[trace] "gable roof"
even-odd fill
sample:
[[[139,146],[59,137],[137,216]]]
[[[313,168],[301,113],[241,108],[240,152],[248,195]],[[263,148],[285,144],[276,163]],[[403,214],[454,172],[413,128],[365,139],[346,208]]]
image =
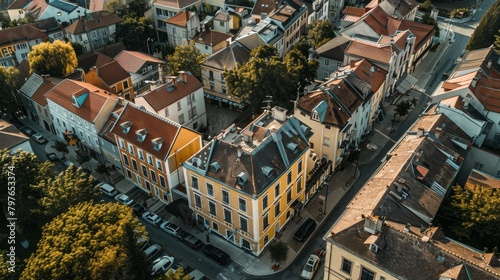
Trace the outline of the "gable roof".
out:
[[[165,20],[166,23],[171,24],[182,27],[186,27],[188,22],[190,18],[196,16],[196,13],[187,11],[179,11],[177,14]]]
[[[499,179],[481,171],[480,170],[472,169],[465,185],[467,187],[479,186],[487,188],[498,189],[500,189],[500,181]]]
[[[78,56],[78,68],[82,68],[85,73],[86,73],[90,71],[92,67],[97,66],[95,67],[100,67],[114,60],[110,57],[106,55],[96,52],[87,52]]]
[[[339,71],[343,70],[352,71],[356,76],[358,78],[362,81],[366,82],[366,84],[370,85],[372,92],[377,92],[384,83],[386,78],[387,72],[386,70],[380,68],[366,59],[362,59],[353,63],[355,65],[349,64],[339,69]]]
[[[300,158],[309,148],[309,138],[304,131],[310,129],[293,116],[283,120],[276,119],[266,112],[259,117],[240,132],[231,132],[229,127],[223,134],[216,137],[189,160],[184,163],[184,167],[201,174],[206,177],[214,179],[233,189],[240,191],[252,197],[258,197],[278,179],[283,176],[290,166]],[[215,171],[209,167],[216,163],[220,169]],[[251,137],[250,141],[243,141],[243,137]]]
[[[186,73],[177,77],[173,77],[170,81],[147,93],[136,98],[136,103],[141,99],[143,99],[157,112],[175,103],[179,100],[191,94],[197,90],[203,87],[203,84],[190,73]]]
[[[79,116],[90,123],[94,123],[96,118],[105,104],[108,102],[118,102],[118,98],[116,95],[94,86],[94,85],[87,83],[67,79],[57,85],[44,95],[45,97],[63,107],[67,110]],[[87,98],[80,107],[77,107],[72,104],[72,96],[81,96],[87,94]]]
[[[276,9],[277,5],[275,1],[273,0],[257,0],[254,6],[252,11],[252,15],[255,15],[260,16],[265,13],[269,15]]]
[[[6,121],[0,119],[0,149],[7,149],[9,150],[29,140],[29,138],[20,132],[15,126],[11,124]]]
[[[412,10],[418,6],[420,4],[416,1],[414,0],[383,0],[393,6],[396,11],[403,17],[404,17],[409,14]]]
[[[122,19],[114,14],[107,11],[99,11],[95,12],[89,13],[85,16],[69,25],[69,26],[64,29],[71,34],[80,34],[97,29],[116,24],[122,21]]]
[[[344,58],[344,53],[350,41],[349,39],[343,36],[339,36],[332,39],[323,45],[316,49],[317,54],[321,57],[324,57],[329,59],[333,59],[337,61],[343,62]]]
[[[379,46],[365,42],[361,40],[352,40],[349,44],[344,53],[351,55],[356,56],[360,58],[365,58],[377,62],[381,62],[385,64],[389,64],[392,56],[392,50],[391,46]]]
[[[18,26],[12,27],[0,30],[0,45],[11,44],[11,43],[27,41],[31,40],[40,39],[43,41],[48,41],[48,35],[42,30],[36,27],[35,24],[25,24]]]
[[[7,10],[14,9],[22,9],[27,6],[30,2],[32,0],[14,0],[8,7],[7,5]]]
[[[97,67],[98,71],[98,75],[106,85],[110,86],[113,85],[130,77],[130,74],[126,71],[121,66],[117,61],[113,60],[99,67]]]
[[[200,0],[156,0],[152,3],[155,4],[162,5],[164,6],[182,9],[192,5],[198,2],[200,2]]]
[[[225,69],[229,70],[233,69],[237,67],[237,65],[242,65],[246,63],[250,60],[250,50],[243,46],[237,42],[233,42],[227,47],[219,51],[208,58],[206,60],[202,65],[221,70]]]
[[[110,131],[115,135],[138,147],[139,147],[148,153],[160,159],[166,160],[169,152],[176,139],[178,134],[181,129],[180,125],[166,118],[162,117],[157,114],[142,110],[135,104],[127,102],[120,115],[113,127]],[[146,139],[142,142],[138,141],[136,131],[142,129],[147,129]],[[154,149],[152,141],[155,139],[162,139],[163,143],[158,151]],[[131,126],[129,132],[125,133],[120,125],[126,122],[130,122]]]
[[[124,50],[119,53],[114,59],[127,71],[131,73],[138,73],[141,68],[147,63],[165,64],[165,62],[147,54],[141,52]]]
[[[192,40],[196,43],[205,45],[212,46],[216,45],[231,38],[232,38],[233,35],[225,33],[210,29],[211,30],[204,30],[206,31],[196,33]]]
[[[49,6],[48,1],[44,0],[33,0],[26,6],[25,6],[24,10],[28,13],[32,15],[36,18],[40,17],[45,11]]]

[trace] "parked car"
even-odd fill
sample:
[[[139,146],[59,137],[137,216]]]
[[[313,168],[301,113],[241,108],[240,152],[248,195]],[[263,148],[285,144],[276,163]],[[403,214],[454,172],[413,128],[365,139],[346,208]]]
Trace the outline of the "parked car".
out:
[[[319,267],[320,262],[320,258],[316,255],[312,254],[309,258],[301,273],[301,277],[305,279],[309,279],[309,280],[313,278],[315,273]]]
[[[175,273],[177,270],[182,269],[183,269],[183,272],[186,273],[188,272],[188,266],[187,264],[183,262],[180,262],[176,264],[171,267],[172,272]],[[164,274],[167,275],[168,271]]]
[[[48,141],[44,138],[42,134],[38,133],[34,134],[31,137],[34,141],[40,144],[43,144],[47,142]]]
[[[96,185],[99,186],[99,187],[102,193],[110,197],[115,197],[117,194],[118,193],[116,189],[110,185],[106,183],[103,182]]]
[[[142,215],[146,210],[146,208],[142,206],[142,205],[138,203],[135,203],[132,205],[133,211],[136,215]]]
[[[207,256],[215,260],[221,264],[225,264],[229,262],[230,258],[230,256],[226,253],[220,249],[210,244],[207,244],[203,250],[203,253]]]
[[[168,270],[173,264],[175,259],[172,256],[164,255],[163,256],[155,260],[152,264],[151,275],[156,275],[160,273],[164,273],[168,271]]]
[[[49,161],[54,162],[58,160],[59,160],[59,159],[55,153],[47,153],[46,156]]]
[[[205,275],[200,271],[195,269],[195,270],[192,271],[187,275],[191,277],[191,280],[201,280],[205,279]]]
[[[179,226],[169,221],[165,221],[160,225],[160,229],[173,236],[178,236],[178,235],[182,230]]]
[[[18,129],[25,134],[31,137],[33,135],[36,133],[34,130],[27,126],[22,126],[22,127]]]
[[[182,241],[189,246],[194,249],[197,249],[203,245],[202,241],[196,237],[187,232],[183,232],[180,232],[177,237]]]
[[[140,235],[137,240],[137,244],[140,246],[143,251],[147,248],[151,246],[152,244],[150,240],[147,236],[141,235]],[[137,231],[135,230],[133,231],[137,233]]]
[[[128,206],[132,204],[133,202],[134,201],[125,194],[120,194],[116,196],[115,199],[116,200],[121,203]]]
[[[314,230],[316,227],[316,223],[312,218],[308,218],[299,228],[294,235],[294,238],[298,241],[302,242],[305,241]]]
[[[154,213],[148,211],[142,214],[142,218],[147,222],[157,227],[158,227],[161,222],[161,218],[157,215]]]
[[[144,251],[146,255],[147,259],[151,259],[157,254],[161,251],[161,249],[160,245],[156,244],[154,244],[152,245],[146,249]]]

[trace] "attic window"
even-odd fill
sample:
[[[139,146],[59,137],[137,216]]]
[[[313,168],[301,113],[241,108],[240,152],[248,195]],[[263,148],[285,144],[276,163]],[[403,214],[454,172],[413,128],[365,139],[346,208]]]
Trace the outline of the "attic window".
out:
[[[175,86],[173,85],[169,85],[171,86],[166,87],[166,91],[168,92],[172,92],[175,88]]]
[[[144,142],[146,138],[147,134],[147,129],[144,128],[136,131],[137,139],[140,142]]]
[[[215,161],[211,163],[210,166],[210,171],[216,173],[220,170],[221,166],[219,162]]]
[[[315,111],[314,110],[311,114],[311,119],[314,120],[319,121],[319,116],[317,112]]]
[[[270,178],[273,174],[275,172],[273,168],[268,166],[264,166],[263,168],[262,166],[262,171],[264,175],[268,178]]]
[[[290,142],[290,143],[287,144],[287,148],[288,148],[295,153],[298,151],[298,145],[295,143]]]
[[[241,186],[243,185],[247,182],[248,178],[245,172],[241,172],[237,177],[237,184]]]
[[[191,163],[193,166],[198,168],[201,167],[202,163],[202,160],[201,159],[197,157],[193,157],[191,161]]]
[[[78,96],[74,95],[72,95],[72,105],[79,108],[82,106],[88,95],[88,91],[87,93],[84,93]]]
[[[161,138],[156,138],[152,140],[153,148],[157,151],[159,151],[162,147],[163,142],[164,142],[163,138],[159,137]]]
[[[126,121],[121,124],[122,130],[123,133],[128,134],[128,132],[129,132],[132,125],[132,122],[130,121]]]

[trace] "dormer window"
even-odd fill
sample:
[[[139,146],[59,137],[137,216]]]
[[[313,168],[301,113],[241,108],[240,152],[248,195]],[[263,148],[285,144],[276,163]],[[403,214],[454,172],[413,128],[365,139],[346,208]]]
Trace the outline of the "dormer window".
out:
[[[79,108],[82,106],[88,95],[88,91],[87,93],[84,93],[78,96],[74,94],[73,94],[71,98],[72,98],[72,105]]]
[[[156,138],[152,140],[153,148],[157,151],[159,151],[162,147],[163,142],[164,142],[163,138],[159,137],[161,138]]]
[[[130,121],[126,121],[121,124],[122,132],[126,134],[128,134],[132,125],[132,122]]]
[[[262,171],[264,175],[268,178],[270,178],[275,172],[273,168],[268,166],[264,166],[263,168],[262,166]]]
[[[221,166],[219,162],[215,161],[211,163],[210,166],[210,171],[216,173],[220,170]]]
[[[143,128],[145,129],[141,129],[136,131],[137,139],[140,142],[144,142],[146,138],[147,134],[147,129]]]
[[[197,157],[193,157],[191,161],[191,164],[195,167],[200,168],[202,164],[202,160],[201,159]]]
[[[288,149],[289,149],[293,152],[295,153],[298,152],[298,145],[295,143],[291,142],[286,145]]]
[[[311,114],[311,119],[318,121],[319,121],[319,116],[317,112],[318,111],[313,111]]]
[[[245,184],[247,182],[248,178],[246,173],[245,172],[241,172],[237,177],[237,184],[241,186]]]

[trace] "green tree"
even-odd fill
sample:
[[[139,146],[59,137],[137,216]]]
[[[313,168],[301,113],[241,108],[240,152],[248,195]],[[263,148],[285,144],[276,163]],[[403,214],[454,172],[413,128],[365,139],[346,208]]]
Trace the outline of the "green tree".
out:
[[[73,73],[78,64],[76,54],[71,44],[59,40],[57,40],[52,43],[48,42],[39,44],[33,47],[32,51],[28,54],[28,59],[30,66],[30,72],[34,72],[38,74],[48,74],[59,77]]]
[[[492,45],[495,39],[494,35],[496,34],[500,28],[500,0],[497,0],[483,16],[479,24],[473,33],[466,48],[469,50],[473,50],[488,47]]]
[[[428,12],[423,15],[422,20],[423,23],[426,24],[434,26],[435,34],[435,36],[439,36],[440,32],[440,29],[438,24],[436,20],[435,20],[431,17],[430,12]]]
[[[50,146],[58,152],[62,153],[63,155],[62,157],[64,158],[67,153],[69,153],[68,147],[67,143],[63,142],[64,141],[55,140],[53,144]]]
[[[334,33],[335,26],[328,20],[323,20],[321,21],[315,22],[308,26],[307,39],[311,40],[313,47],[317,48],[324,44],[335,37],[335,31]]]
[[[432,2],[431,0],[426,0],[423,4],[419,6],[419,10],[426,12],[431,12],[433,7]]]
[[[185,273],[183,268],[181,267],[174,272],[173,269],[169,269],[167,272],[167,274],[159,278],[159,279],[164,280],[191,280],[191,277]]]
[[[108,176],[110,176],[111,175],[110,170],[111,172],[111,168],[107,165],[104,163],[99,163],[94,171],[104,176],[109,183],[111,181]]]
[[[495,40],[493,45],[494,49],[499,50],[500,52],[500,29],[497,31],[497,35],[495,35]]]
[[[289,248],[287,244],[279,240],[274,242],[269,245],[270,256],[271,260],[277,264],[278,265],[282,262],[286,261],[286,260],[288,256],[288,252]]]
[[[252,112],[257,113],[261,111],[262,103],[266,98],[266,96],[273,96],[272,105],[276,105],[291,109],[291,100],[295,100],[296,96],[296,87],[298,81],[288,74],[286,66],[277,55],[266,58],[262,58],[263,54],[269,54],[268,46],[262,46],[253,50],[249,62],[240,67],[225,71],[224,76],[229,94],[236,97],[240,100],[249,100]]]
[[[304,56],[299,50],[294,48],[286,54],[284,61],[286,67],[289,74],[292,78],[300,83],[300,91],[304,90],[304,87],[312,83],[316,75],[319,64],[317,60],[312,60],[308,61],[307,57]]]
[[[9,27],[15,27],[17,26],[35,22],[35,18],[34,20],[33,16],[26,16],[25,18],[17,20],[10,21],[9,23]]]
[[[140,235],[145,235],[145,227],[132,214],[130,208],[117,203],[94,204],[90,202],[85,202],[72,207],[65,213],[55,218],[43,228],[42,239],[38,242],[36,252],[31,255],[21,276],[22,279],[115,279],[151,279],[148,270],[149,265],[144,254],[140,250],[137,240]]]
[[[81,202],[90,201],[94,199],[99,195],[99,191],[93,184],[94,178],[85,173],[82,168],[76,168],[72,163],[66,170],[55,177],[41,182],[36,186],[39,189],[42,196],[39,201],[42,214],[47,222],[56,216],[65,212],[71,207]]]
[[[484,240],[491,240],[489,246],[498,246],[498,240],[500,240],[500,189],[488,188],[475,185],[465,187],[457,186],[453,187],[453,193],[450,199],[449,204],[445,209],[447,216],[451,216],[456,222],[451,226],[452,231],[461,238],[469,239],[473,236],[478,236]]]
[[[120,40],[122,40],[125,45],[129,50],[142,51],[147,51],[147,46],[146,42],[148,38],[155,38],[154,30],[153,30],[151,21],[144,17],[137,18],[132,15],[125,15],[122,22],[119,23],[117,27],[116,37]]]
[[[395,114],[399,116],[399,120],[400,118],[408,114],[411,108],[412,104],[410,101],[406,100],[403,101],[396,105]]]
[[[19,102],[17,98],[16,89],[16,82],[19,72],[16,68],[11,66],[7,68],[0,66],[0,108],[1,110],[5,109],[9,112],[13,114],[18,110]]]
[[[126,12],[127,7],[124,2],[123,0],[110,0],[106,6],[106,10],[107,10],[117,15],[123,17]]]
[[[76,160],[80,166],[85,167],[85,163],[88,163],[91,159],[90,155],[83,153],[78,153],[76,159]]]
[[[0,171],[0,187],[2,190],[0,193],[0,200],[4,206],[7,201],[8,187],[15,185],[14,197],[16,198],[16,211],[17,221],[22,229],[27,229],[37,227],[39,209],[38,202],[41,197],[41,192],[36,186],[39,182],[55,176],[55,172],[51,168],[52,164],[49,162],[40,162],[35,154],[19,150],[12,154],[6,149],[0,151],[0,164],[3,168]],[[11,194],[9,189],[9,196]]]
[[[72,46],[74,50],[76,55],[78,56],[82,54],[83,54],[83,45],[82,45],[79,43],[75,42],[71,42],[71,46]]]
[[[175,48],[175,52],[171,55],[167,55],[167,72],[172,75],[176,75],[180,71],[188,71],[192,73],[195,77],[201,80],[201,66],[205,61],[208,56],[206,54],[202,54],[195,46],[193,40],[188,44],[184,44]]]

